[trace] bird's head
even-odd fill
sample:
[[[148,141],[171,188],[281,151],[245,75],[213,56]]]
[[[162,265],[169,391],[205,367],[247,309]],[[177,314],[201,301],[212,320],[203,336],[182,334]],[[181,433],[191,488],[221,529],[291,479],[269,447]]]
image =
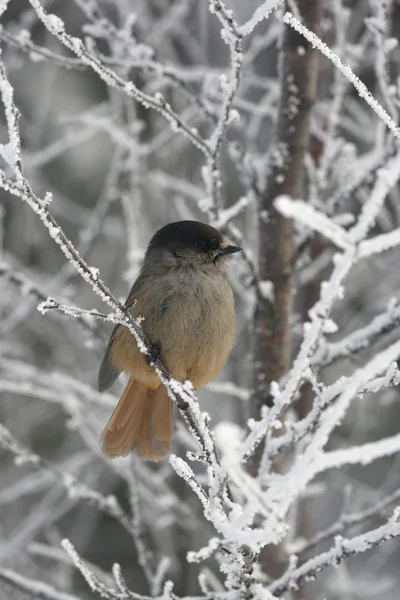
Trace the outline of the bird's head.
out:
[[[225,241],[221,233],[212,226],[196,221],[179,221],[167,225],[158,230],[150,241],[147,252],[147,256],[158,256],[163,265],[174,268],[186,267],[214,272],[224,272],[226,260],[233,254],[242,250],[240,247],[232,245]]]

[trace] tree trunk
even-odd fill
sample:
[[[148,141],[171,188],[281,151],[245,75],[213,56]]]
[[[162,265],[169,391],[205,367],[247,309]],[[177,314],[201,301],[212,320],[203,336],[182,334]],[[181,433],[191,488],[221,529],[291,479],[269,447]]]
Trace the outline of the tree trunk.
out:
[[[290,339],[289,324],[292,306],[292,261],[293,249],[291,221],[284,218],[276,211],[273,204],[276,197],[282,194],[298,199],[303,193],[304,171],[304,160],[309,144],[309,131],[310,115],[316,94],[318,74],[318,54],[303,37],[287,25],[284,29],[280,59],[280,98],[277,128],[270,154],[269,164],[264,195],[260,198],[258,210],[258,251],[260,287],[257,294],[254,322],[254,349],[253,392],[250,405],[251,417],[260,419],[262,406],[271,402],[270,383],[279,380],[288,370],[290,354]],[[319,31],[323,0],[297,0],[296,4],[302,23],[309,29],[319,35]],[[270,576],[277,576],[281,570],[285,554],[283,547],[266,549],[260,558]],[[256,450],[248,468],[257,476],[262,449],[262,443]]]
[[[270,282],[271,295],[258,291],[254,321],[255,346],[254,351],[253,394],[251,402],[251,413],[254,418],[259,418],[261,408],[268,400],[271,381],[277,381],[287,372],[290,351],[289,324],[292,302],[292,223],[278,214],[273,205],[275,198],[283,193],[297,199],[302,195],[304,175],[304,158],[308,147],[310,114],[315,99],[317,79],[317,53],[302,36],[287,25],[284,31],[281,55],[281,93],[277,129],[271,150],[264,196],[260,197],[258,227],[259,245],[258,249],[261,290],[267,289],[265,282]],[[318,35],[322,4],[322,0],[297,0],[297,6],[303,23]]]

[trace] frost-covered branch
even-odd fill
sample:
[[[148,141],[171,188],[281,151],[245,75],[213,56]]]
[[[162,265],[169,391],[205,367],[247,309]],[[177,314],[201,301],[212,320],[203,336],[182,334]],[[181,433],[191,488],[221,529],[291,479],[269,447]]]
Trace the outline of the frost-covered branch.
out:
[[[228,44],[230,52],[230,72],[228,77],[221,81],[223,89],[223,99],[217,123],[212,135],[208,142],[210,153],[205,174],[206,183],[209,195],[212,202],[210,209],[216,220],[218,220],[221,203],[220,195],[222,183],[219,168],[219,160],[221,144],[225,136],[229,123],[238,118],[238,113],[232,110],[233,102],[239,86],[243,61],[242,38],[232,11],[226,9],[224,3],[220,0],[209,0],[210,11],[216,14],[222,26],[222,39]]]
[[[86,68],[86,66],[80,59],[68,57],[50,50],[46,48],[33,43],[30,37],[29,31],[26,30],[18,36],[13,35],[3,27],[0,28],[0,39],[4,40],[11,45],[25,52],[31,53],[37,60],[41,59],[54,61],[58,65],[63,67],[79,69]]]
[[[284,450],[289,448],[301,441],[308,435],[313,433],[319,424],[324,411],[332,405],[337,399],[339,395],[347,386],[351,378],[342,377],[332,385],[324,388],[320,393],[307,415],[296,423],[286,423],[286,432],[281,435],[270,440],[266,454],[270,461]],[[358,390],[357,397],[360,398],[369,393],[375,393],[382,389],[386,389],[390,387],[397,387],[400,383],[400,373],[395,364],[389,367],[385,375],[381,377],[377,377],[366,383]]]
[[[353,85],[359,94],[371,107],[377,114],[380,120],[384,122],[396,138],[400,138],[400,129],[383,107],[376,100],[362,81],[356,76],[348,65],[344,64],[340,58],[310,30],[296,19],[291,13],[287,12],[283,18],[284,22],[292,27],[301,34],[316,48],[330,60],[337,68]]]
[[[26,576],[11,569],[0,568],[0,580],[9,587],[20,591],[25,594],[29,594],[30,597],[37,598],[41,600],[81,600],[81,598],[74,594],[71,594],[58,590],[53,586],[40,580],[37,580]]]
[[[115,581],[115,588],[110,588],[105,584],[92,572],[88,566],[79,555],[72,544],[68,539],[65,539],[61,542],[63,547],[88,584],[92,592],[96,592],[102,597],[111,600],[119,600],[125,598],[133,598],[136,600],[143,600],[148,597],[131,592],[127,587],[121,573],[120,567],[118,564],[114,564],[113,569],[113,574]]]
[[[382,336],[392,331],[400,325],[400,308],[398,304],[397,299],[393,299],[390,303],[387,310],[373,318],[369,324],[360,328],[346,336],[335,342],[326,342],[322,343],[319,349],[315,354],[312,360],[312,364],[314,368],[326,367],[335,361],[340,358],[353,356],[356,353],[368,347]]]
[[[151,600],[155,596],[146,596],[135,593],[129,590],[121,572],[121,568],[119,564],[114,564],[112,571],[115,582],[115,588],[111,588],[106,585],[93,573],[85,562],[77,552],[73,545],[67,538],[62,541],[63,547],[88,584],[91,590],[98,593],[102,597],[112,600],[122,600],[128,598],[135,600]],[[173,591],[173,585],[171,581],[167,581],[164,585],[163,592],[158,598],[158,600],[163,600],[167,598],[171,600],[179,600],[179,597]],[[212,595],[204,595],[197,598],[195,596],[192,600],[211,600],[216,596]],[[229,597],[228,593],[218,594],[218,598],[224,599]]]
[[[152,567],[149,563],[146,549],[143,546],[140,535],[139,529],[131,518],[124,510],[114,495],[104,496],[99,492],[88,487],[80,482],[72,475],[59,470],[54,464],[25,448],[20,444],[4,426],[0,424],[0,446],[14,455],[16,464],[19,466],[29,465],[44,472],[51,474],[58,484],[64,488],[72,502],[81,502],[96,509],[114,519],[127,531],[134,541],[139,558],[139,563],[142,567],[149,586],[151,586],[153,577]]]
[[[316,546],[328,539],[347,531],[351,527],[359,526],[369,520],[375,518],[388,509],[389,506],[394,504],[400,500],[400,489],[398,489],[377,502],[372,506],[360,511],[341,515],[338,521],[324,531],[320,532],[312,538],[295,549],[298,554],[308,552]]]
[[[47,295],[32,281],[28,277],[21,273],[18,273],[9,263],[0,260],[0,278],[8,281],[18,287],[22,296],[30,296],[34,298],[36,302],[42,303],[46,303],[48,299]],[[86,318],[82,311],[81,315],[75,314],[78,321],[86,331],[96,338],[102,340],[99,330],[94,321]]]
[[[101,63],[101,61],[87,50],[82,40],[66,33],[63,21],[57,16],[46,12],[39,0],[29,0],[38,16],[50,33],[57,37],[60,42],[77,56],[81,60],[95,71],[106,84],[112,86],[141,103],[146,108],[151,108],[161,113],[176,131],[180,131],[200,150],[207,156],[211,157],[211,153],[209,147],[199,136],[196,131],[185,123],[175,111],[170,106],[161,93],[152,96],[143,92],[136,87],[132,81],[124,81],[117,73]]]
[[[52,474],[57,481],[66,491],[71,499],[76,501],[79,500],[114,518],[120,522],[124,529],[134,536],[130,522],[130,518],[126,515],[114,495],[106,497],[76,480],[75,477],[67,473],[59,472],[57,468],[53,464],[27,449],[15,439],[9,431],[4,426],[0,424],[0,446],[14,455],[18,466],[30,465],[38,469],[46,471]]]
[[[315,208],[301,200],[293,200],[289,197],[285,196],[278,196],[274,203],[275,207],[281,214],[287,218],[291,218],[296,220],[320,233],[339,248],[343,250],[347,249],[351,245],[351,241],[345,229],[335,223],[324,214],[317,211]]]
[[[265,0],[261,5],[257,7],[250,19],[239,28],[240,33],[244,36],[251,34],[256,26],[264,20],[268,18],[274,9],[278,7],[282,0]]]
[[[330,550],[319,555],[315,558],[311,559],[299,567],[289,571],[271,585],[269,586],[269,590],[275,595],[281,595],[286,591],[292,589],[297,589],[300,584],[305,581],[310,581],[316,578],[321,571],[332,566],[336,566],[348,557],[366,552],[375,547],[389,540],[400,537],[399,509],[395,509],[392,518],[384,525],[375,529],[350,539],[337,536],[335,540],[335,546]]]

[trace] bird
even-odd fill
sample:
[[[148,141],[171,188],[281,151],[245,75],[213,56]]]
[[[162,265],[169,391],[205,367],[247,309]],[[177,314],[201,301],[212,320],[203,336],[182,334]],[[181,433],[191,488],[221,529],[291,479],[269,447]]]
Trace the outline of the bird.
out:
[[[225,241],[220,231],[208,224],[188,220],[170,223],[159,229],[149,241],[141,270],[129,293],[125,305],[133,318],[143,317],[142,328],[151,345],[152,358],[159,358],[172,377],[181,382],[189,379],[196,391],[215,378],[232,350],[235,334],[235,310],[233,293],[226,277],[227,258],[243,249]],[[101,449],[108,458],[127,456],[134,449],[146,460],[158,461],[170,452],[172,432],[172,402],[164,385],[151,365],[149,359],[139,348],[133,335],[125,325],[117,324],[113,330],[98,372],[98,388],[101,393],[110,388],[123,371],[129,378],[118,403],[101,436]]]

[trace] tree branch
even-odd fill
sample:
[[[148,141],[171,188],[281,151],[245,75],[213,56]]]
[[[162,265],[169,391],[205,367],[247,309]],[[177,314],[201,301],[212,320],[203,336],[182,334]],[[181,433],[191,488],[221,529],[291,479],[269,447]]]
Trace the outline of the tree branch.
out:
[[[269,586],[269,589],[274,595],[279,596],[290,589],[297,589],[301,583],[315,579],[318,574],[323,570],[331,566],[336,566],[348,557],[361,554],[391,539],[400,537],[399,508],[397,508],[392,517],[386,524],[370,531],[350,539],[342,538],[338,535],[335,541],[335,546],[330,550],[321,554],[316,557],[311,559],[296,569],[290,570],[279,579]]]

